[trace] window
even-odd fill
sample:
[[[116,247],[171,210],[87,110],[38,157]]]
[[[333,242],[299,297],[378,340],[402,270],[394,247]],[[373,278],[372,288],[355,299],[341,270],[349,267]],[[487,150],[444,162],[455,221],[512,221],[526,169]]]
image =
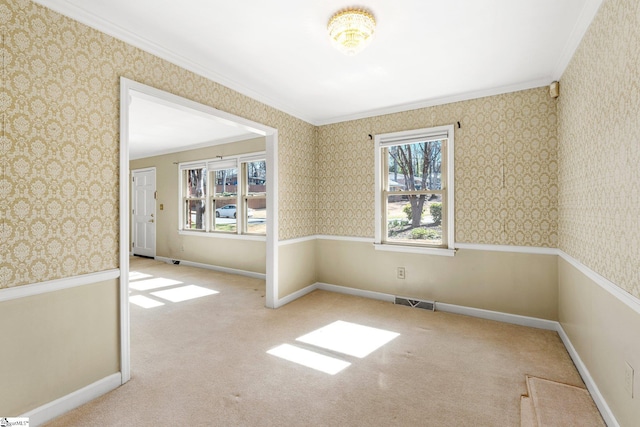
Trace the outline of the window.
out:
[[[440,127],[379,135],[375,137],[376,183],[376,234],[375,238],[377,249],[402,250],[402,247],[441,249],[453,249],[453,126]]]
[[[184,202],[184,207],[181,212],[180,231],[200,231],[214,233],[266,235],[266,168],[265,153],[256,153],[180,165],[182,183],[181,188],[181,198]]]
[[[215,163],[210,171],[214,184],[212,189],[211,202],[211,212],[213,212],[211,223],[212,223],[212,231],[227,232],[237,232],[237,218],[238,214],[237,209],[238,195],[237,191],[238,185],[238,168],[227,168],[215,169]]]
[[[243,173],[246,185],[243,192],[245,203],[247,210],[246,233],[251,234],[266,234],[266,160],[258,160],[256,161],[243,162]]]
[[[191,230],[205,230],[205,208],[207,187],[206,183],[207,173],[205,167],[194,167],[183,170],[183,181],[184,186],[182,190],[184,229]]]

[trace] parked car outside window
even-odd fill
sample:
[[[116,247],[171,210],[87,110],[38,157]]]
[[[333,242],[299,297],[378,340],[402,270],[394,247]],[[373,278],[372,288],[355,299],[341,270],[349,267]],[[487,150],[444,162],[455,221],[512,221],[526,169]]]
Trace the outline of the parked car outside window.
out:
[[[236,218],[237,216],[236,211],[237,209],[235,204],[230,204],[216,209],[216,217],[223,218]],[[250,219],[253,215],[254,209],[248,208],[248,216]]]

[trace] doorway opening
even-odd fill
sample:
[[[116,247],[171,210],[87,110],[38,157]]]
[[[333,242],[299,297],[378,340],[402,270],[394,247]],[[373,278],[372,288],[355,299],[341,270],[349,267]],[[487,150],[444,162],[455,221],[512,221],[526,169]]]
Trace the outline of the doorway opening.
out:
[[[266,230],[266,274],[265,307],[275,308],[278,297],[277,281],[278,251],[278,215],[278,192],[278,134],[277,129],[224,112],[212,107],[121,77],[120,124],[120,293],[120,335],[122,384],[131,378],[130,359],[130,326],[129,303],[129,257],[132,250],[130,243],[131,200],[130,177],[130,135],[131,123],[130,110],[133,98],[149,99],[169,105],[179,111],[192,113],[209,118],[226,125],[241,129],[249,133],[264,137],[265,141],[267,170],[266,196],[266,214],[268,219]],[[145,216],[146,221],[151,220],[151,216]],[[155,216],[149,224],[155,224]]]

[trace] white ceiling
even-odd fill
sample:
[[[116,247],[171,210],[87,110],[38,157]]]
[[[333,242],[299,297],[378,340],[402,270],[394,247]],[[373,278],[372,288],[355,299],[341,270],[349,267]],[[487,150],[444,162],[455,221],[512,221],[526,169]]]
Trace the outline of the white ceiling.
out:
[[[239,1],[217,0],[35,0],[44,5],[313,124],[318,125],[546,85],[560,77],[602,0],[365,0],[355,4],[342,0],[245,0]],[[327,21],[336,10],[355,5],[367,8],[374,14],[378,24],[375,39],[362,53],[353,57],[344,56],[331,46],[326,31]]]
[[[130,159],[135,159],[176,152],[208,146],[245,140],[257,137],[256,134],[246,131],[243,127],[231,125],[210,115],[180,106],[146,95],[131,91],[131,102],[129,106],[129,151]]]

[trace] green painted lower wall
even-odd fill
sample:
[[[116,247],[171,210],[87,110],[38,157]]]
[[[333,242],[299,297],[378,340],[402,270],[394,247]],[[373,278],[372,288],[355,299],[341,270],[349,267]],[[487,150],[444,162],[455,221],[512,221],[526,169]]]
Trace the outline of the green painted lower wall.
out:
[[[107,281],[8,301],[0,303],[0,341],[4,347],[0,355],[0,415],[5,416],[18,416],[55,400],[120,371],[119,318],[119,281],[115,279]]]

